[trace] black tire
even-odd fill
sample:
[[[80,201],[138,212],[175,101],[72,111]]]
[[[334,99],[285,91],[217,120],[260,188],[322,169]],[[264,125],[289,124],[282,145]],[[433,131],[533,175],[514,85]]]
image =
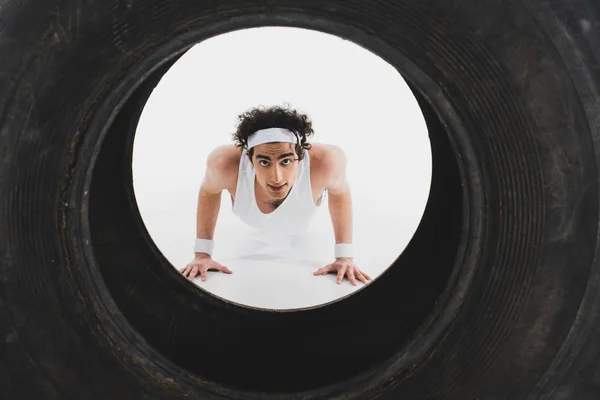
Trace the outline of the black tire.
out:
[[[598,263],[600,106],[600,21],[597,1],[379,1],[235,0],[219,2],[204,0],[90,0],[85,2],[61,0],[6,1],[0,4],[0,389],[5,399],[140,399],[185,398],[208,399],[600,399],[600,272]],[[326,306],[291,312],[267,312],[228,303],[198,289],[173,270],[151,241],[139,216],[132,190],[131,167],[132,140],[139,114],[153,87],[172,63],[194,43],[219,33],[262,25],[296,26],[332,33],[367,47],[396,66],[410,84],[424,111],[430,131],[434,161],[431,194],[423,220],[405,253],[378,280],[352,296]]]

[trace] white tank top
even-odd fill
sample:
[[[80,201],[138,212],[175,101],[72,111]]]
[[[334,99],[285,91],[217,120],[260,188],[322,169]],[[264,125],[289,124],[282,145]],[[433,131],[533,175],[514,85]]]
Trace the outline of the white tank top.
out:
[[[303,161],[299,161],[297,178],[282,204],[272,212],[265,215],[258,207],[255,194],[255,169],[248,157],[246,148],[241,155],[235,198],[233,204],[233,213],[240,217],[244,223],[263,232],[271,234],[289,235],[298,234],[306,230],[317,210],[326,198],[327,190],[326,188],[316,204],[314,203],[310,178],[310,162],[309,153],[305,148]]]

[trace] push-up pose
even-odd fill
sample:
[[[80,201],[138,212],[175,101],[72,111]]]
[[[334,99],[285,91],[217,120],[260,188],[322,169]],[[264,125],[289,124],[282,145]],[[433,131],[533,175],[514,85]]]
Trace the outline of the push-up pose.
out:
[[[239,124],[233,136],[235,143],[218,147],[209,154],[207,161],[207,170],[199,191],[197,214],[197,237],[194,248],[195,258],[179,272],[193,280],[198,274],[205,282],[208,270],[216,270],[231,274],[231,270],[212,259],[213,236],[220,207],[222,190],[230,192],[234,213],[250,226],[279,235],[293,234],[305,230],[311,218],[326,197],[335,236],[335,262],[315,271],[314,276],[337,272],[337,284],[341,283],[346,275],[354,286],[359,280],[366,284],[371,278],[354,265],[352,247],[352,208],[351,195],[345,172],[346,156],[338,146],[307,143],[307,138],[313,134],[312,123],[307,116],[286,108],[273,107],[268,109],[256,108],[239,116]]]

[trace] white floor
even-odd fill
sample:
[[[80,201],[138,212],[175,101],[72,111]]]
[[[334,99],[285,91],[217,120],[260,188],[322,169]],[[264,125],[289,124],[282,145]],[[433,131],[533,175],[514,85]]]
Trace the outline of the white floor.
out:
[[[340,285],[336,284],[336,275],[320,276],[316,277],[312,275],[318,264],[283,259],[274,257],[269,259],[259,260],[247,260],[231,258],[218,260],[233,270],[233,274],[211,273],[205,283],[198,279],[193,280],[200,287],[223,299],[244,305],[265,309],[298,309],[325,304],[348,295],[365,286],[361,282],[360,286],[354,287],[347,281]]]
[[[313,272],[335,261],[334,252],[335,240],[328,210],[325,204],[318,212],[308,232],[293,243],[284,238],[257,238],[254,230],[235,220],[235,216],[215,231],[215,247],[213,259],[230,268],[234,273],[226,274],[212,270],[204,282],[197,278],[192,282],[199,287],[225,300],[252,307],[267,309],[296,309],[316,306],[335,301],[365,287],[361,282],[355,287],[346,278],[341,285],[336,283],[336,275],[314,276]],[[374,279],[386,270],[400,254],[412,236],[412,231],[407,231],[401,218],[384,214],[378,216],[376,208],[368,214],[364,212],[356,213],[354,220],[355,265]],[[178,269],[190,260],[175,264]],[[229,201],[225,200],[222,207],[230,207]],[[409,225],[415,225],[415,221],[404,221]],[[260,244],[270,243],[265,249]]]

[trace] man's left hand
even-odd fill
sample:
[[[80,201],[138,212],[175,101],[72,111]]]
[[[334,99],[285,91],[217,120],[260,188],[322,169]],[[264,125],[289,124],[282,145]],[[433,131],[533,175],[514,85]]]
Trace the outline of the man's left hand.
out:
[[[335,262],[324,267],[314,272],[313,275],[325,275],[331,272],[337,272],[337,283],[341,284],[345,276],[347,276],[352,285],[357,286],[356,278],[366,284],[372,278],[357,268],[352,258],[348,258],[340,257],[342,258],[337,258]]]

